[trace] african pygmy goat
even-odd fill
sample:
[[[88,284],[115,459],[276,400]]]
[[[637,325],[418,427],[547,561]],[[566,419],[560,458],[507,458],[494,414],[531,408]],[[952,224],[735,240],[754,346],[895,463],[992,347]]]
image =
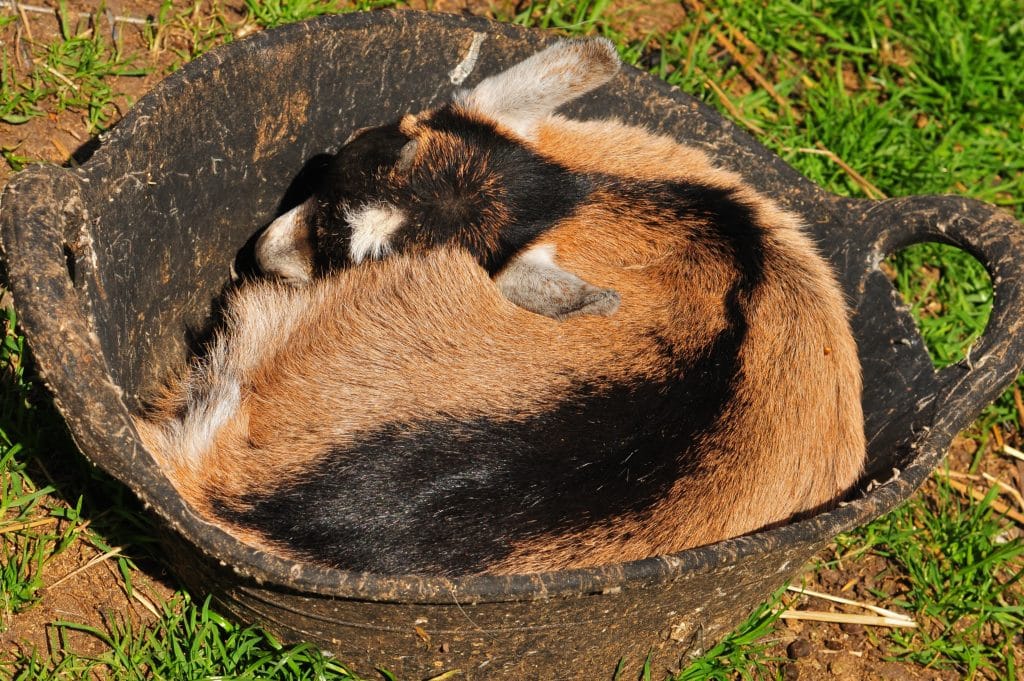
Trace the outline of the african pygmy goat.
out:
[[[223,326],[204,355],[171,382],[137,423],[141,437],[186,500],[199,512],[245,542],[293,559],[380,573],[514,573],[591,566],[664,554],[777,525],[835,504],[858,479],[864,458],[859,365],[839,287],[795,218],[694,149],[619,121],[572,121],[554,114],[555,107],[612,78],[618,65],[606,43],[562,42],[461,94],[449,105],[356,135],[342,150],[314,198],[276,221],[258,243],[258,261],[278,278],[248,284],[230,295]]]

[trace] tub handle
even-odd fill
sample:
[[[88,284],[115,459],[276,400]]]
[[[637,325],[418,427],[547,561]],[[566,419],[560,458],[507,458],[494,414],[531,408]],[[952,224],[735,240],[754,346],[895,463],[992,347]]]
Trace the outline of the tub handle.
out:
[[[76,289],[70,265],[78,257],[71,246],[88,218],[82,195],[82,183],[73,172],[56,166],[37,165],[18,173],[7,186],[0,200],[0,233],[4,259],[21,326],[25,331],[36,358],[40,375],[60,398],[55,403],[74,433],[80,448],[122,481],[138,478],[139,464],[111,455],[110,438],[117,438],[126,452],[135,452],[137,446],[130,418],[122,403],[119,389],[111,383],[109,369],[99,344],[86,303]]]
[[[956,429],[966,427],[977,415],[978,407],[970,406],[990,404],[1018,374],[1024,361],[1022,328],[1024,324],[1024,227],[1007,211],[980,201],[958,196],[917,196],[873,202],[864,211],[865,224],[876,226],[881,237],[875,245],[879,259],[909,245],[924,242],[940,242],[960,248],[975,257],[989,272],[993,289],[993,305],[989,321],[982,335],[969,349],[964,359],[937,372],[939,387],[936,397],[939,408],[955,416]]]

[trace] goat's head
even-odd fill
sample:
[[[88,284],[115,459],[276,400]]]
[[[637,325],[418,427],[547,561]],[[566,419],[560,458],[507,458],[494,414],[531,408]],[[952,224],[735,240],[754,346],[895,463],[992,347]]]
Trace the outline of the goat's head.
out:
[[[395,253],[449,246],[465,248],[493,276],[536,237],[571,212],[589,193],[588,179],[542,157],[532,145],[539,125],[562,105],[609,81],[621,64],[611,43],[602,39],[562,41],[457,95],[450,104],[423,113],[406,115],[397,123],[356,131],[332,159],[313,197],[273,222],[257,242],[256,255],[262,271],[299,285],[318,275]],[[545,263],[543,283],[553,282],[563,295],[568,283],[591,297],[603,294],[613,306],[596,312],[608,314],[619,299]],[[588,305],[588,301],[575,301],[554,311],[536,310],[556,317]]]

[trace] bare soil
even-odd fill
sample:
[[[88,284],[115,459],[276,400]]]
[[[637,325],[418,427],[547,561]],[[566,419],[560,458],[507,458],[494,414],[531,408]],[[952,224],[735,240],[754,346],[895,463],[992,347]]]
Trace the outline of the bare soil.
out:
[[[45,565],[43,573],[44,582],[48,585],[42,591],[40,601],[13,616],[0,633],[0,660],[15,653],[30,654],[33,650],[57,653],[59,649],[72,650],[81,655],[100,655],[108,649],[101,641],[85,633],[66,629],[64,644],[56,643],[52,623],[64,621],[87,625],[106,632],[112,624],[130,624],[135,632],[156,620],[162,603],[171,597],[173,590],[158,568],[153,567],[147,572],[136,572],[133,576],[133,596],[128,595],[115,561],[111,558],[101,559],[105,554],[82,540],[77,542]]]

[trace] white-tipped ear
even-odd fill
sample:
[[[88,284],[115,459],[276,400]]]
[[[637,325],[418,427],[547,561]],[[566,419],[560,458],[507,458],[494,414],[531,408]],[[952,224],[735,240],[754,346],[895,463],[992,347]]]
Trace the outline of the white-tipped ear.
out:
[[[563,40],[500,73],[485,79],[473,89],[461,92],[454,100],[468,109],[477,111],[492,118],[527,139],[532,139],[536,126],[559,107],[608,82],[619,71],[620,61],[613,44],[605,38]]]
[[[314,200],[310,199],[275,219],[259,238],[255,248],[255,256],[260,269],[265,273],[275,275],[294,285],[304,285],[312,279],[313,269],[313,251],[308,216]]]

